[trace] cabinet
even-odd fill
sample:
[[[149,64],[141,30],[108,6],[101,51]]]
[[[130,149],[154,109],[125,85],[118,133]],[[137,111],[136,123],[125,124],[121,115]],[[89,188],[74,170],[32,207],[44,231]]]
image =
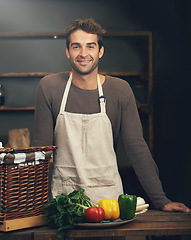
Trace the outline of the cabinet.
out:
[[[134,92],[143,127],[144,136],[152,153],[153,147],[153,109],[152,98],[153,76],[152,41],[152,33],[148,31],[138,31],[136,32],[109,32],[103,37],[106,55],[103,60],[101,59],[100,65],[102,66],[100,69],[100,73],[119,77],[129,82]],[[32,134],[32,127],[34,106],[33,101],[27,103],[27,98],[31,93],[31,98],[34,97],[37,84],[42,77],[51,73],[49,72],[30,71],[22,72],[12,72],[11,68],[5,72],[7,73],[0,73],[0,83],[4,85],[7,90],[7,98],[11,96],[11,94],[15,94],[14,98],[10,101],[5,101],[5,106],[0,106],[1,123],[0,140],[2,141],[6,141],[6,133],[3,133],[4,123],[8,124],[7,129],[24,127],[28,127]],[[20,46],[27,44],[27,42],[33,43],[34,40],[37,47],[39,45],[44,46],[43,43],[50,44],[51,39],[53,41],[65,40],[65,33],[0,33],[0,40],[4,45],[8,44],[9,47],[3,49],[2,44],[0,50],[6,57],[5,62],[1,57],[0,62],[9,69],[9,63],[13,70],[13,65],[17,66],[20,61],[23,66],[25,62],[29,60],[29,56],[24,54],[23,61],[20,57],[19,47],[17,45],[21,40]],[[15,84],[20,81],[22,82],[23,91],[19,92],[18,96],[15,93],[21,88]],[[11,54],[13,44],[15,47],[17,57],[6,56]],[[31,64],[35,65],[43,61],[40,58],[43,54],[39,57],[38,61],[33,60]],[[35,85],[26,87],[28,84],[28,80],[35,82]],[[23,50],[22,48],[22,53],[27,52],[30,46]],[[51,60],[51,52],[47,58],[47,62]],[[64,54],[65,45],[63,48],[61,54]],[[9,93],[9,85],[13,88]],[[29,128],[26,123],[30,122]],[[35,53],[30,55],[34,57]],[[13,59],[12,63],[8,62]],[[2,66],[1,72],[4,68]],[[12,86],[14,82],[15,87]],[[21,102],[17,104],[18,100]],[[69,68],[65,70],[71,70]],[[38,54],[38,49],[36,54]]]

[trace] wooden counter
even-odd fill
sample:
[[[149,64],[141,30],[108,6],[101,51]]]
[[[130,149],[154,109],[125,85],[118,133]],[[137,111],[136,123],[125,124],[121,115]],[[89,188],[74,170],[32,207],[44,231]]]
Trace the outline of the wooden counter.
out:
[[[84,238],[86,237],[93,238],[97,237],[99,240],[99,237],[114,237],[115,240],[120,239],[120,237],[127,237],[128,240],[130,236],[147,236],[147,239],[152,239],[152,236],[159,236],[166,235],[177,236],[190,235],[191,240],[191,215],[177,212],[166,212],[151,210],[143,214],[138,216],[134,221],[116,227],[110,228],[104,228],[99,229],[91,228],[81,228],[79,227],[69,231],[70,239]],[[43,227],[39,227],[22,230],[11,232],[5,232],[7,233],[0,232],[0,240],[5,240],[56,240],[56,230],[45,226]]]

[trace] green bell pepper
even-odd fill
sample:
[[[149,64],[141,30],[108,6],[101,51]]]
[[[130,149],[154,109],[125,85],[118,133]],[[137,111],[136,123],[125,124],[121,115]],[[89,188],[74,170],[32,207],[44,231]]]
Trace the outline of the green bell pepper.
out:
[[[120,218],[123,220],[131,219],[135,216],[137,201],[137,197],[134,195],[122,194],[120,195],[119,195],[118,199],[120,211]]]

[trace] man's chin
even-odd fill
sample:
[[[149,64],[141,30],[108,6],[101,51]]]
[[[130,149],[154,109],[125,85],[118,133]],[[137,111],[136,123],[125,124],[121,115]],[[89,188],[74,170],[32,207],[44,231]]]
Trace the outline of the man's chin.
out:
[[[82,75],[87,75],[91,73],[96,69],[94,68],[88,69],[84,70],[86,69],[83,70],[76,68],[73,69],[79,74]]]

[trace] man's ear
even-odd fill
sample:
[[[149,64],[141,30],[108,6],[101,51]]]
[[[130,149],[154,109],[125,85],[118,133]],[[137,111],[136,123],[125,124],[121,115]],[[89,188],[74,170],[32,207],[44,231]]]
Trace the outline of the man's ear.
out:
[[[99,51],[99,58],[103,58],[102,57],[104,53],[104,47],[102,46]]]
[[[65,49],[67,50],[65,50],[67,58],[70,59],[70,56],[68,48]]]

